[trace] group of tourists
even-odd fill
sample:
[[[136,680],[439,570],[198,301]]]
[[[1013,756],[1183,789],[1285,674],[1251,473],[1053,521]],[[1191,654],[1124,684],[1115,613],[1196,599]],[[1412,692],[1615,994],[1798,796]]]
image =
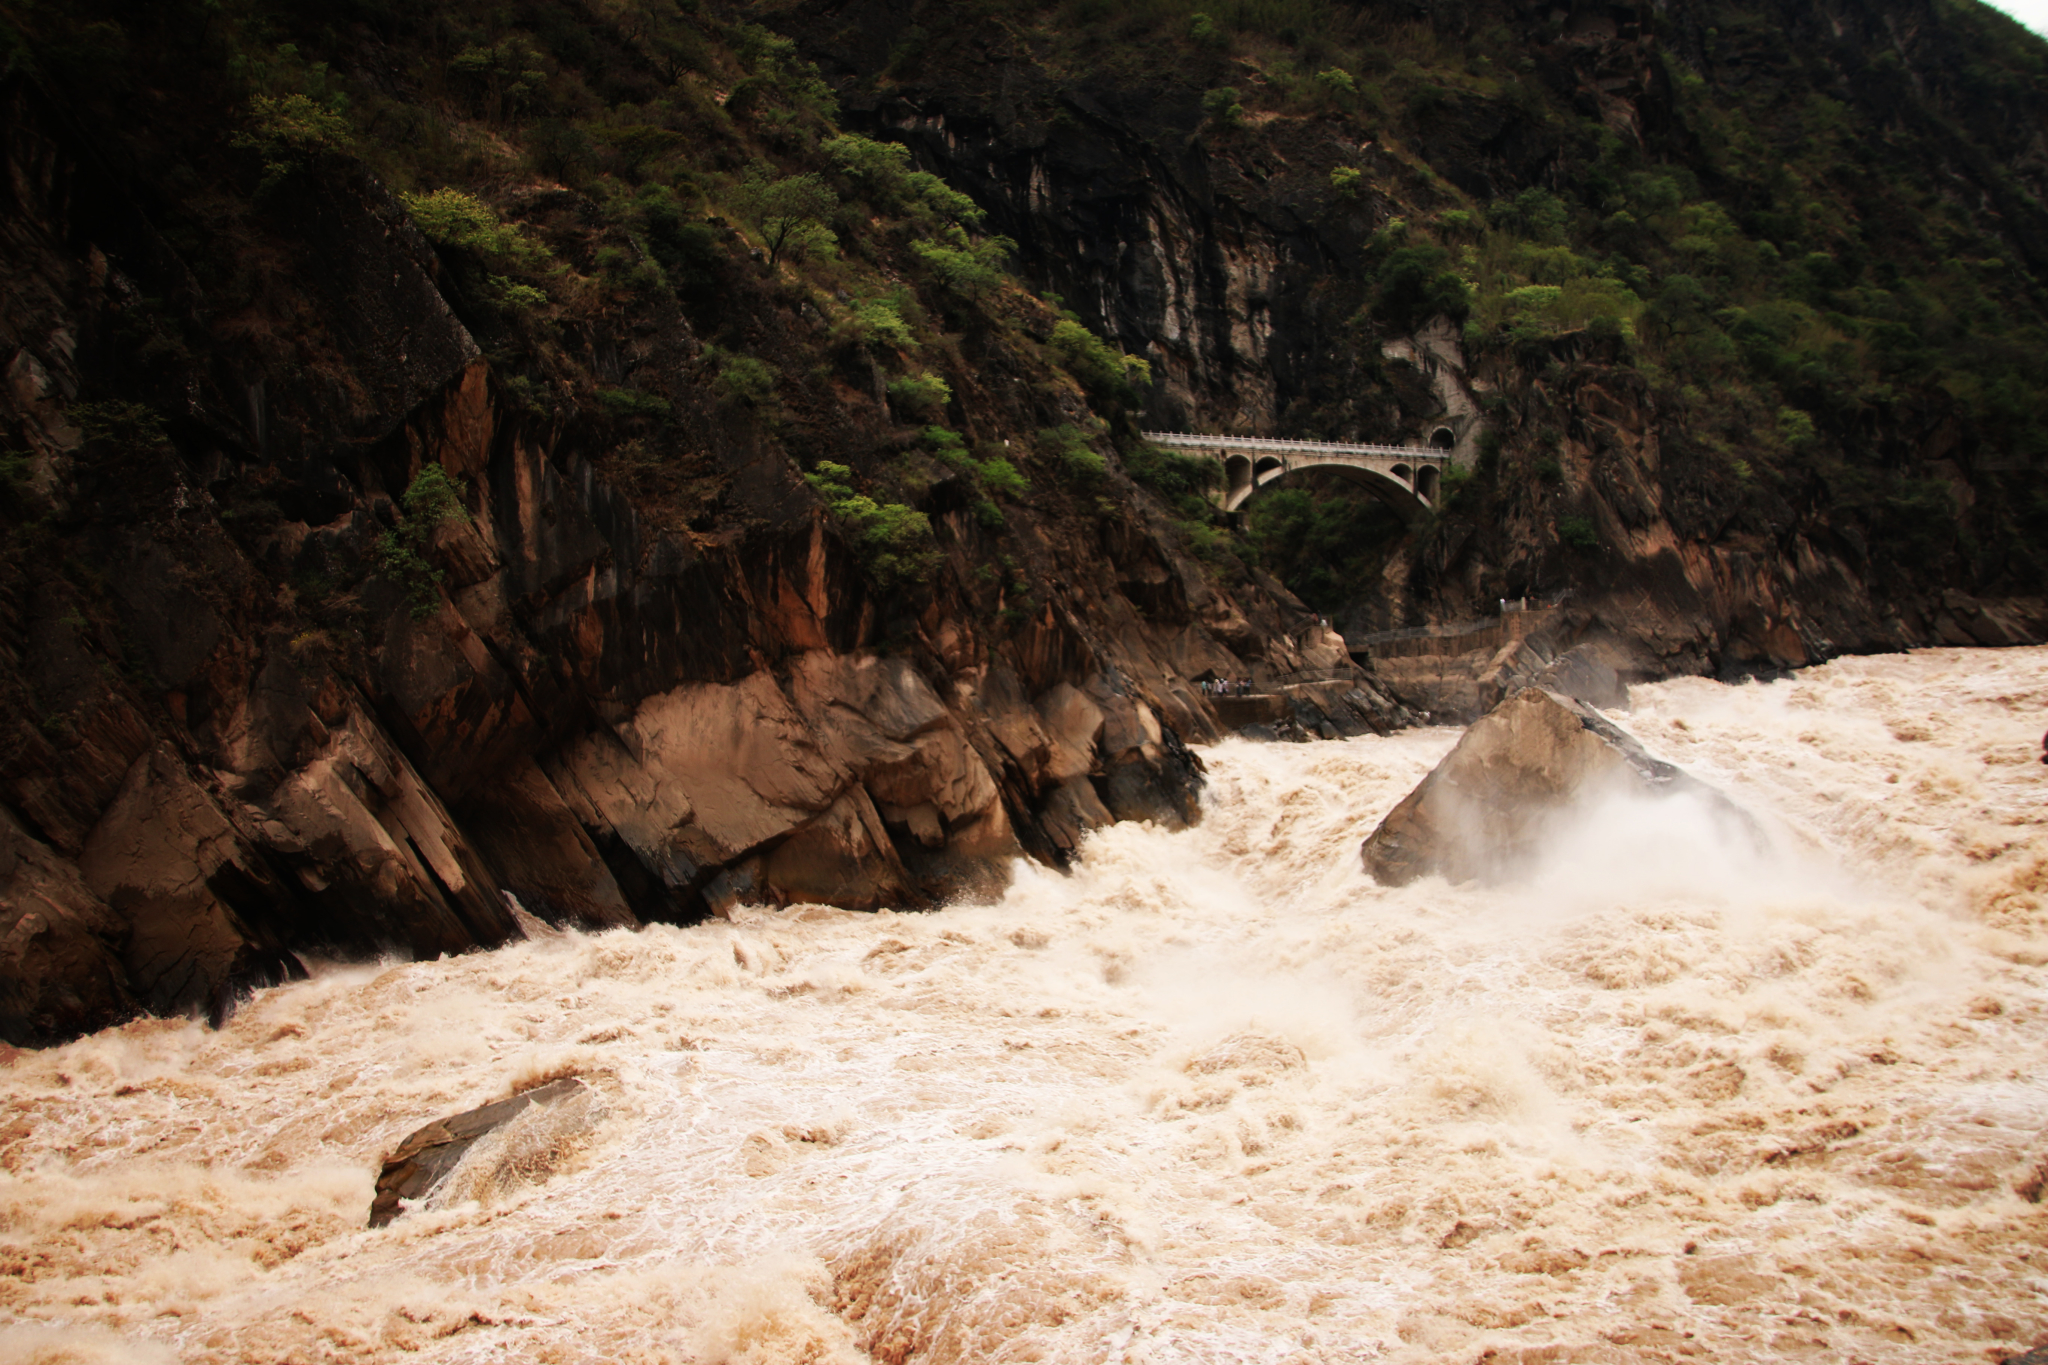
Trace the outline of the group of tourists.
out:
[[[1253,687],[1250,678],[1229,679],[1229,678],[1201,679],[1200,684],[1203,696],[1249,695]]]

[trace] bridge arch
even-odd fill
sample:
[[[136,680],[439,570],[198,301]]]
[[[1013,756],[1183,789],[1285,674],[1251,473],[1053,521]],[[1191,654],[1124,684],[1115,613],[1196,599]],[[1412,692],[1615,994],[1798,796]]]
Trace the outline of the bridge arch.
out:
[[[1441,474],[1436,466],[1425,466],[1417,471],[1415,482],[1415,492],[1433,506],[1438,502],[1441,485]]]
[[[1388,504],[1406,520],[1413,520],[1425,514],[1428,508],[1417,497],[1419,490],[1410,480],[1396,477],[1386,470],[1335,463],[1272,468],[1259,476],[1255,484],[1229,496],[1224,503],[1224,510],[1231,512],[1241,511],[1256,493],[1274,485],[1292,481],[1295,476],[1313,472],[1325,473],[1353,484]]]

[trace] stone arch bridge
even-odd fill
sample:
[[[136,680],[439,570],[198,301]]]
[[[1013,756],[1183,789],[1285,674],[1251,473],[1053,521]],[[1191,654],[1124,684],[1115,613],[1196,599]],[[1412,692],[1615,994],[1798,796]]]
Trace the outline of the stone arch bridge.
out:
[[[1328,468],[1339,470],[1387,500],[1406,515],[1416,515],[1436,505],[1444,471],[1453,456],[1448,444],[1425,446],[1393,446],[1147,431],[1143,436],[1152,443],[1210,456],[1222,464],[1224,476],[1221,491],[1213,497],[1225,511],[1236,511],[1259,489],[1305,469]],[[1436,439],[1448,438],[1449,430],[1442,430]]]

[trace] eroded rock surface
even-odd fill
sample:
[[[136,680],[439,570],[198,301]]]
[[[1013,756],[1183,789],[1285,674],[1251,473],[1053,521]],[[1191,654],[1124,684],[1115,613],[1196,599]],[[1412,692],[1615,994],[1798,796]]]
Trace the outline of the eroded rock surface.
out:
[[[1504,880],[1529,866],[1546,836],[1576,805],[1617,794],[1658,797],[1684,792],[1703,797],[1726,819],[1746,820],[1733,806],[1675,766],[1652,757],[1633,738],[1581,702],[1530,686],[1472,725],[1449,755],[1381,822],[1361,847],[1366,870],[1383,884],[1399,886],[1435,872],[1454,882]]]

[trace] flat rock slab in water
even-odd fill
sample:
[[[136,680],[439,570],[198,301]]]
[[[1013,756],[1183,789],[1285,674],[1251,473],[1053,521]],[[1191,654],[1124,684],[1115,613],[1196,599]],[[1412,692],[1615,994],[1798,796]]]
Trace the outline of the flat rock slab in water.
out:
[[[370,1227],[381,1227],[392,1221],[401,1211],[401,1200],[419,1199],[452,1170],[476,1141],[506,1123],[534,1104],[552,1105],[584,1089],[582,1082],[574,1077],[557,1080],[475,1109],[438,1120],[411,1134],[386,1162],[378,1180],[369,1218]]]

